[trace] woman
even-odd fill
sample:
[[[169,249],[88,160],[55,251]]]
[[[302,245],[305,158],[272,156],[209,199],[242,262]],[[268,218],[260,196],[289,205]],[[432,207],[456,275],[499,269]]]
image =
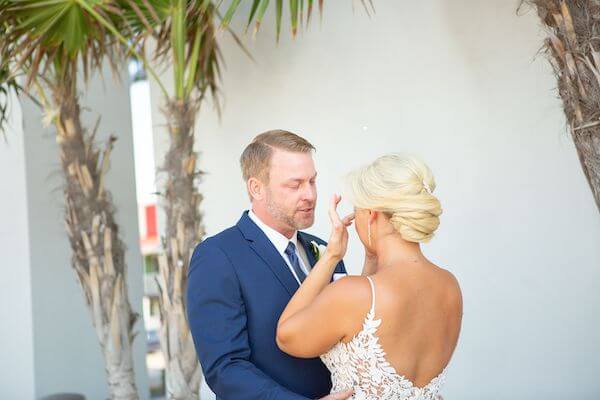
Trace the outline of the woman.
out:
[[[462,319],[462,295],[457,281],[451,273],[433,264],[421,252],[420,243],[429,241],[439,225],[440,203],[432,193],[436,186],[431,171],[423,162],[413,157],[390,153],[349,175],[349,193],[355,212],[342,220],[335,210],[342,197],[334,195],[328,215],[332,224],[332,232],[326,251],[319,259],[280,317],[276,339],[281,350],[293,356],[306,358],[320,356],[332,375],[332,393],[352,388],[355,399],[367,400],[376,399],[436,399],[447,367],[457,343]],[[343,278],[329,285],[333,270],[346,252],[348,236],[347,228],[353,221],[358,235],[365,248],[365,259],[362,275]]]

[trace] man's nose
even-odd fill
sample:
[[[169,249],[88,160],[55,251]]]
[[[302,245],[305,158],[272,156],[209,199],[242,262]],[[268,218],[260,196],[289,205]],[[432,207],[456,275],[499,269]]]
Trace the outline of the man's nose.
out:
[[[303,192],[303,199],[309,201],[314,202],[316,199],[317,194],[316,191],[316,187],[313,185],[308,184]]]

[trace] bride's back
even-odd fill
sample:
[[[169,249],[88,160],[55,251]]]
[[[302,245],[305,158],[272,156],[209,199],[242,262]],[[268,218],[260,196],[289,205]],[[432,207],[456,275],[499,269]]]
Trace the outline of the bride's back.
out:
[[[428,262],[406,264],[387,267],[371,276],[375,290],[375,319],[382,319],[376,335],[389,363],[394,367],[398,374],[403,375],[419,388],[426,385],[442,371],[448,363],[456,346],[460,329],[462,312],[462,303],[460,289],[456,280],[451,273]],[[361,330],[364,317],[371,305],[371,286],[367,280],[363,278],[362,298],[368,297],[369,301],[365,301],[363,309],[356,309],[354,332],[348,332],[347,341],[357,332]]]
[[[418,157],[399,154],[387,154],[352,172],[348,180],[348,193],[355,210],[354,226],[366,252],[364,271],[371,278],[359,277],[349,282],[353,288],[348,314],[353,319],[344,328],[343,343],[349,343],[358,332],[358,341],[364,341],[368,351],[355,351],[352,344],[346,347],[346,353],[362,353],[368,362],[378,364],[364,375],[375,375],[371,382],[376,382],[380,375],[390,373],[388,362],[395,370],[396,374],[390,374],[390,381],[400,381],[399,387],[409,386],[414,393],[409,396],[402,394],[392,398],[414,398],[422,388],[429,392],[427,400],[435,395],[427,387],[433,379],[436,386],[455,349],[461,325],[462,303],[459,285],[451,273],[428,262],[421,252],[420,244],[429,242],[439,226],[442,210],[440,201],[433,193],[436,184],[431,171]],[[374,317],[369,314],[372,298],[370,280],[375,290]],[[385,385],[375,385],[380,393],[385,390]],[[385,360],[378,356],[382,350],[386,353]],[[363,320],[368,328],[363,329]]]

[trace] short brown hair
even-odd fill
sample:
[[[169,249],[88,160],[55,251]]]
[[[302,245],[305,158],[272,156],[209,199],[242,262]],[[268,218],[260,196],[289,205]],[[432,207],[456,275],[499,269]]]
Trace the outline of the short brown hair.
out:
[[[274,149],[305,153],[315,150],[315,147],[305,139],[294,133],[283,130],[271,130],[260,134],[254,138],[252,142],[245,148],[240,158],[240,163],[244,181],[246,181],[251,177],[255,177],[267,184],[269,180],[268,173],[272,154]]]

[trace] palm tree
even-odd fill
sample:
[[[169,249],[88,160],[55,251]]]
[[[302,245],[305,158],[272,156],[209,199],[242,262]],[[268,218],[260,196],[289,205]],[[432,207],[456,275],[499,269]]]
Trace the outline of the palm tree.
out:
[[[138,399],[134,375],[132,352],[133,328],[138,317],[131,309],[127,289],[127,271],[125,261],[125,246],[119,235],[113,199],[105,184],[112,148],[116,138],[111,136],[102,151],[94,139],[98,124],[91,131],[82,125],[78,89],[78,74],[82,73],[84,82],[107,61],[116,73],[126,54],[114,36],[118,31],[112,23],[114,7],[110,2],[89,0],[0,0],[0,79],[0,84],[7,94],[7,87],[18,87],[15,80],[18,75],[25,79],[23,91],[38,99],[45,115],[45,121],[55,126],[64,186],[65,223],[72,254],[71,263],[83,291],[105,362],[110,399]],[[0,114],[4,120],[6,109],[4,104]]]
[[[159,271],[157,279],[160,292],[160,308],[162,324],[160,335],[161,347],[165,357],[167,397],[171,399],[197,399],[201,375],[186,317],[185,294],[189,261],[195,245],[202,241],[205,234],[199,207],[203,197],[195,186],[202,173],[198,170],[198,154],[194,149],[194,132],[195,120],[205,95],[210,92],[214,98],[218,88],[221,57],[215,33],[219,30],[228,30],[245,51],[234,32],[229,29],[229,23],[241,4],[241,0],[233,0],[222,15],[218,8],[222,1],[200,0],[122,0],[123,14],[135,33],[131,40],[144,48],[147,40],[151,39],[156,42],[155,59],[173,66],[174,92],[170,93],[163,92],[165,105],[163,109],[167,122],[170,142],[161,170],[166,176],[166,183],[162,193],[163,205],[166,215],[166,230],[163,239],[164,253],[159,256]],[[310,20],[314,1],[290,0],[291,33],[294,37],[306,14],[306,24]],[[269,5],[269,0],[252,0],[247,27],[254,23],[254,31],[258,30]],[[282,23],[283,0],[274,0],[277,37],[279,39]],[[323,0],[319,0],[319,10],[323,8]]]
[[[535,7],[542,22],[549,32],[545,45],[549,59],[558,79],[558,90],[563,102],[564,111],[568,121],[570,130],[584,174],[592,191],[597,206],[600,212],[600,27],[598,23],[600,16],[600,6],[597,1],[591,0],[568,1],[562,0],[528,0],[527,2]]]
[[[169,93],[163,88],[165,103],[163,111],[166,115],[170,144],[161,169],[167,177],[162,197],[167,219],[165,235],[163,239],[164,252],[159,256],[159,270],[157,281],[160,293],[159,300],[162,325],[159,334],[166,369],[166,390],[169,399],[197,399],[202,376],[186,317],[184,292],[186,287],[188,260],[194,245],[203,238],[204,232],[199,207],[202,197],[194,185],[200,174],[197,168],[197,154],[194,150],[194,121],[206,91],[216,92],[216,84],[219,68],[219,54],[215,36],[214,14],[216,10],[212,2],[200,1],[123,0],[120,4],[124,20],[131,29],[127,32],[129,40],[144,49],[148,40],[152,40],[154,62],[172,65],[174,73],[174,93]]]

